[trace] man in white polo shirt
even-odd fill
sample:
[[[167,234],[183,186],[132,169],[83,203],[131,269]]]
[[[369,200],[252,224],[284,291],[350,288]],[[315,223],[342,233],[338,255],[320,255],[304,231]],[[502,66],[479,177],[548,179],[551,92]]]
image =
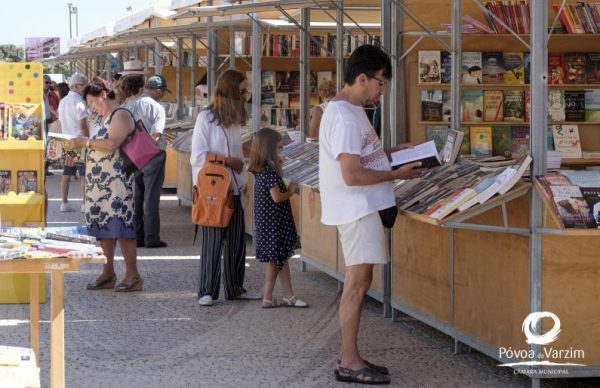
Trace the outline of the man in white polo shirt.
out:
[[[62,132],[66,134],[88,137],[89,133],[86,119],[88,115],[86,105],[82,97],[83,90],[88,81],[86,76],[75,72],[69,79],[69,93],[60,101],[58,109],[58,118],[61,124]],[[85,181],[84,177],[85,171],[84,159],[73,163],[65,163],[61,180],[61,186],[62,202],[60,208],[61,212],[77,211],[68,202],[68,198],[70,177],[75,175],[79,171],[82,195],[82,199],[85,194]]]

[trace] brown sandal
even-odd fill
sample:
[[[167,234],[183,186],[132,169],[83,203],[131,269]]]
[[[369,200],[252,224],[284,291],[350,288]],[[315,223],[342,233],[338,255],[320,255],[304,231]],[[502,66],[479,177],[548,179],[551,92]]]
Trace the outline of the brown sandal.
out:
[[[387,367],[374,364],[368,361],[363,359],[363,361],[367,367],[373,370],[378,373],[385,375],[389,375],[389,370]],[[341,363],[341,361],[339,358],[337,362],[338,367]]]
[[[336,380],[344,382],[354,382],[363,384],[374,385],[382,385],[389,384],[391,380],[389,376],[381,374],[366,366],[363,368],[358,370],[354,370],[347,368],[339,366],[335,371]]]
[[[115,286],[117,278],[116,274],[113,274],[111,277],[100,280],[100,278],[96,279],[93,283],[88,283],[86,287],[87,290],[96,290],[111,289]]]
[[[119,283],[114,289],[115,292],[127,292],[142,291],[143,289],[143,280],[138,275],[133,281],[131,284],[127,284],[124,282]]]

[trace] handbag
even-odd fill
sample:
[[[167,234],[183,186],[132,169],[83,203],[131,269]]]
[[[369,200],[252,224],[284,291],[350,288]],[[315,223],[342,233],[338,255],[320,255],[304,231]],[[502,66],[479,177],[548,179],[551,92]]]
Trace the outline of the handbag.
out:
[[[126,173],[131,174],[141,169],[159,153],[159,149],[155,142],[146,129],[142,120],[134,121],[135,124],[134,129],[127,137],[120,146],[121,154],[123,161],[123,169]],[[121,109],[126,110],[133,116],[129,110],[122,108]]]
[[[383,226],[387,228],[391,228],[394,226],[398,213],[398,208],[395,204],[394,206],[384,209],[378,211],[382,222]]]

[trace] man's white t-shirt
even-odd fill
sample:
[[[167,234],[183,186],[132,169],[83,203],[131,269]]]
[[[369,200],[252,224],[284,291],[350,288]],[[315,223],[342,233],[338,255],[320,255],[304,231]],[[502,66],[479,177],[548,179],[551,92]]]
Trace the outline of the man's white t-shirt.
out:
[[[377,184],[361,186],[347,186],[343,179],[341,168],[338,158],[341,153],[360,155],[360,164],[367,169],[383,171],[390,171],[391,167],[380,140],[368,119],[363,107],[354,105],[346,101],[330,101],[321,119],[319,134],[319,184],[322,207],[321,223],[328,225],[343,225],[357,220],[367,215],[394,205],[393,182],[382,182]]]
[[[73,91],[70,91],[64,98],[60,100],[58,110],[58,118],[60,122],[62,132],[68,134],[78,136],[82,136],[81,129],[81,120],[86,118],[88,115],[86,105],[81,95]]]

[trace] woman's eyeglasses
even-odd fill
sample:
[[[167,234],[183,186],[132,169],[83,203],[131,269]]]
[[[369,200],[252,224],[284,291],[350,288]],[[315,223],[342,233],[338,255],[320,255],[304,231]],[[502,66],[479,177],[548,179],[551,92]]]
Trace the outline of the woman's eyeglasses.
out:
[[[246,89],[241,89],[240,91],[240,95],[243,96],[247,95],[248,94],[248,90]]]

